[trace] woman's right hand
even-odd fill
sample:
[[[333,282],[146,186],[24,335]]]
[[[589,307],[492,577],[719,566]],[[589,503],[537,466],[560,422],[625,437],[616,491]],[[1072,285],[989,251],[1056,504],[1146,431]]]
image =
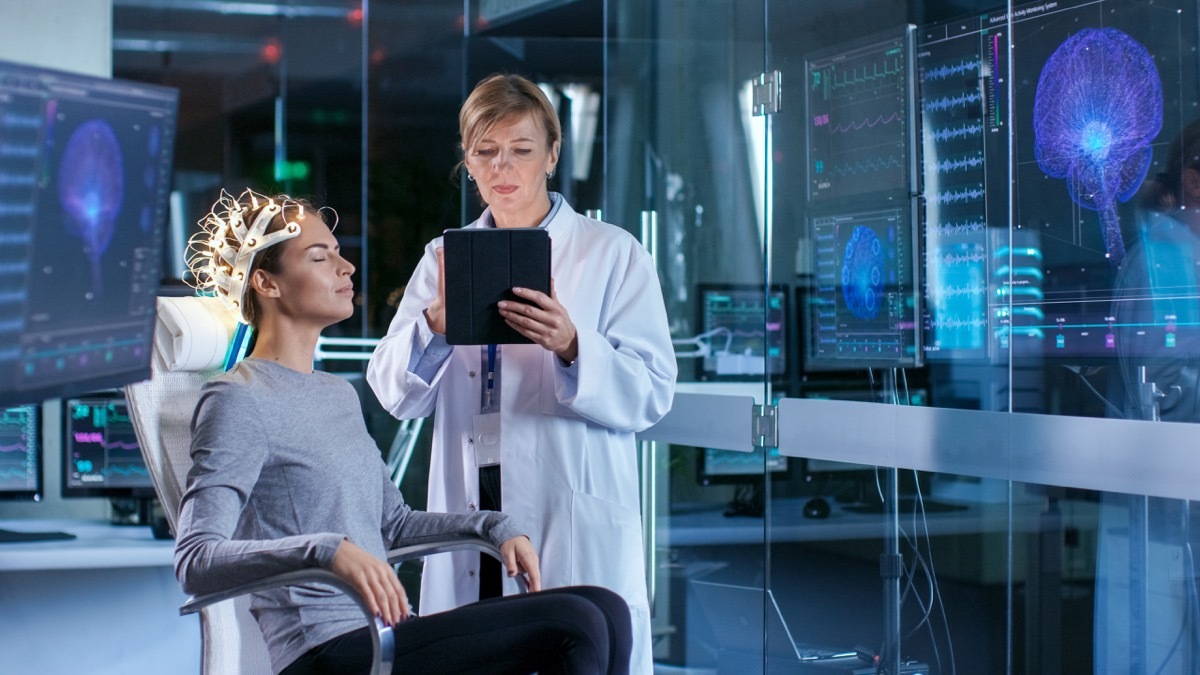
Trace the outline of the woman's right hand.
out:
[[[520,574],[524,575],[529,592],[536,592],[541,590],[540,572],[540,565],[538,557],[527,535],[518,535],[503,542],[500,548],[502,558],[509,577],[514,577]]]
[[[442,335],[446,334],[445,317],[445,296],[444,251],[442,247],[435,248],[438,267],[437,295],[425,311],[426,319],[431,329],[435,333]]]
[[[352,585],[365,600],[370,610],[388,626],[393,626],[410,618],[410,608],[406,593],[392,568],[386,563],[345,538],[339,546],[332,561],[331,571]]]

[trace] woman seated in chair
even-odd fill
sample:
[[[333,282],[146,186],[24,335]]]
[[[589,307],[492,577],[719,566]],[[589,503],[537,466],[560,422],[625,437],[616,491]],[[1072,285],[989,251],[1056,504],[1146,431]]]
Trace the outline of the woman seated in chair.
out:
[[[225,193],[203,223],[203,241],[194,241],[191,266],[201,284],[209,287],[254,330],[247,358],[205,385],[193,420],[192,467],[181,504],[175,557],[177,577],[188,594],[210,593],[308,566],[329,569],[358,590],[378,619],[395,628],[395,671],[417,673],[615,673],[628,671],[631,631],[627,603],[608,589],[575,587],[495,599],[420,618],[413,616],[404,589],[386,559],[387,549],[464,533],[484,537],[499,546],[508,575],[525,575],[530,591],[539,591],[539,560],[520,525],[501,513],[439,514],[411,510],[391,480],[364,422],[355,390],[344,379],[311,367],[320,330],[353,315],[353,265],[340,256],[338,243],[319,209],[287,197],[268,199],[247,190],[238,202]],[[265,638],[274,671],[288,674],[369,672],[372,660],[371,630],[354,601],[324,585],[308,585],[269,590],[252,597],[252,609]]]

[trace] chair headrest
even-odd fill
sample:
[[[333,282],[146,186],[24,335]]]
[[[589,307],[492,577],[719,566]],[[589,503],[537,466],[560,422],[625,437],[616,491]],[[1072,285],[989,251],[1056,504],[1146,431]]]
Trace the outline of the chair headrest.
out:
[[[158,297],[157,302],[158,316],[154,339],[155,345],[154,368],[164,371],[202,371],[222,367],[237,325],[237,318],[215,297]]]

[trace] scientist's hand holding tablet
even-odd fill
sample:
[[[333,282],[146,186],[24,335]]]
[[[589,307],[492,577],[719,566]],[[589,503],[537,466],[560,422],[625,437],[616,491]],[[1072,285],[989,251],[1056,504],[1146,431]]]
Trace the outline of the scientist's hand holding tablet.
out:
[[[445,231],[442,249],[439,253],[439,298],[427,309],[427,317],[433,330],[444,326],[447,343],[454,345],[510,344],[538,344],[556,354],[567,363],[573,361],[577,352],[576,330],[567,312],[554,293],[551,280],[549,235],[545,229],[492,229],[473,228]]]

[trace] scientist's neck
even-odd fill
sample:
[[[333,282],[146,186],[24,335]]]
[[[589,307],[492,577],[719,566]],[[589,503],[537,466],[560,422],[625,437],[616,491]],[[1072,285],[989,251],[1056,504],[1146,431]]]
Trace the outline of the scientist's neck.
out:
[[[500,211],[493,207],[491,213],[494,224],[498,228],[531,228],[539,226],[550,212],[552,203],[547,193],[543,192],[529,207],[515,211]]]

